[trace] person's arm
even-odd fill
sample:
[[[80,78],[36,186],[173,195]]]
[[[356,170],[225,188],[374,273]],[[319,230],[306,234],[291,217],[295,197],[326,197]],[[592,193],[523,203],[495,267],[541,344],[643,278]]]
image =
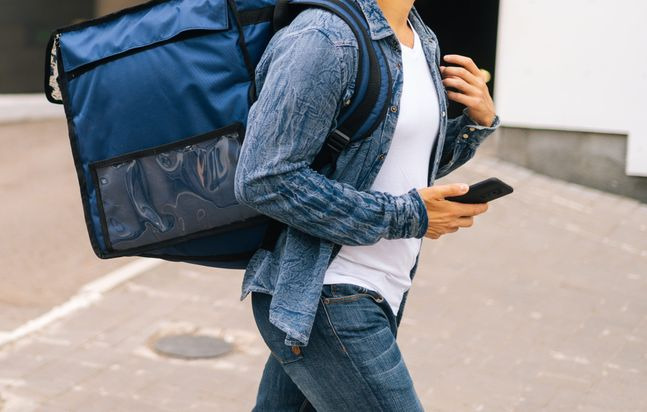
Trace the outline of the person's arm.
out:
[[[375,243],[382,238],[422,238],[426,233],[428,221],[425,205],[415,188],[400,196],[374,191],[359,191],[347,184],[331,180],[311,169],[310,165],[322,146],[335,121],[345,89],[354,68],[343,64],[341,46],[335,46],[325,34],[316,28],[309,28],[295,33],[287,33],[279,38],[261,64],[268,64],[267,73],[257,100],[250,109],[245,137],[235,175],[235,195],[237,200],[266,215],[311,235],[344,245],[367,245]]]
[[[476,151],[479,146],[500,124],[499,116],[495,116],[494,122],[489,126],[480,125],[474,120],[469,117],[468,110],[466,107],[461,116],[449,120],[446,133],[446,140],[444,144],[440,162],[436,177],[438,179],[447,175],[464,164],[474,156]]]
[[[471,58],[458,55],[445,55],[443,59],[447,62],[457,66],[440,66],[443,86],[455,89],[447,92],[448,98],[465,106],[462,115],[449,121],[444,145],[438,172],[436,178],[443,177],[465,163],[474,156],[476,150],[483,140],[499,126],[500,122],[486,83],[480,71]],[[439,53],[437,53],[437,60],[439,60]]]

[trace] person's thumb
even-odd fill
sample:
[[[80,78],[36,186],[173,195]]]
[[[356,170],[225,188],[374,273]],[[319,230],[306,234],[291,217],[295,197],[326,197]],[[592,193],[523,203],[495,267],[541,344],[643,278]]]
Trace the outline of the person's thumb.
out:
[[[436,186],[436,194],[440,197],[444,198],[449,197],[463,195],[469,191],[469,186],[464,183],[457,183],[453,184],[440,185]]]

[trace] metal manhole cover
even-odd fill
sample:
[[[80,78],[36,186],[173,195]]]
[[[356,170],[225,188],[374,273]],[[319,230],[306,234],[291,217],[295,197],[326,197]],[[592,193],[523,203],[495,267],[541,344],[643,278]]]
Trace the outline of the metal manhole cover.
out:
[[[192,335],[185,334],[181,335],[171,335],[162,337],[157,340],[154,345],[154,349],[163,356],[187,359],[195,359],[212,358],[220,356],[229,352],[232,350],[232,345],[222,339],[210,336],[202,335]]]

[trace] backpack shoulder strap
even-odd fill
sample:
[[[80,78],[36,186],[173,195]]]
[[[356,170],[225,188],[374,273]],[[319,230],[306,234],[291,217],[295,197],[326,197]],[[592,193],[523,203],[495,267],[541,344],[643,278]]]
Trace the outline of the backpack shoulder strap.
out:
[[[352,0],[278,0],[275,7],[273,25],[275,31],[288,24],[295,18],[298,13],[306,8],[315,7],[322,8],[334,13],[347,23],[355,35],[359,48],[358,68],[355,88],[350,105],[343,107],[337,120],[337,128],[331,132],[312,165],[313,169],[319,170],[327,164],[331,163],[333,172],[337,157],[349,143],[368,137],[383,120],[391,97],[391,77],[388,67],[386,57],[379,44],[371,39],[368,23],[357,3]]]
[[[273,28],[275,32],[287,25],[305,8],[318,7],[331,11],[344,20],[352,30],[357,40],[359,53],[357,77],[351,104],[342,108],[337,120],[337,128],[331,131],[311,166],[315,170],[319,171],[326,165],[331,164],[331,175],[335,170],[337,157],[350,143],[368,137],[384,119],[392,94],[391,77],[386,58],[379,44],[371,40],[368,24],[359,6],[352,0],[277,0],[274,11]],[[269,223],[260,247],[270,251],[274,249],[277,240],[285,224],[272,219]]]

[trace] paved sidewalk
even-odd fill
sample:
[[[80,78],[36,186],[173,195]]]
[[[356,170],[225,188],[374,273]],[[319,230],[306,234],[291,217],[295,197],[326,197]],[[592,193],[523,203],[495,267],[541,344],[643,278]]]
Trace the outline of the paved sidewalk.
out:
[[[647,205],[547,178],[481,154],[443,181],[471,183],[495,175],[515,187],[514,195],[493,202],[487,214],[477,218],[474,227],[434,240],[425,239],[419,267],[397,338],[426,411],[573,411],[602,412],[647,411]],[[250,411],[253,404],[263,365],[269,353],[255,327],[248,298],[239,302],[241,273],[165,262],[107,291],[98,300],[13,343],[0,348],[0,411]],[[159,356],[149,346],[155,337],[181,331],[206,333],[225,338],[235,346],[233,351],[219,359],[183,361]]]
[[[78,182],[72,157],[65,118],[34,122],[19,122],[4,124],[0,117],[0,142],[3,146],[0,155],[0,335],[5,331],[9,331],[47,311],[54,306],[64,301],[81,286],[127,263],[128,259],[112,260],[97,259],[91,248],[83,215]],[[0,95],[0,111],[4,110]],[[36,115],[43,114],[36,110]]]
[[[0,94],[0,124],[7,123],[19,123],[31,121],[40,121],[48,119],[64,119],[65,117],[63,106],[50,103],[44,94],[40,93],[33,93],[29,94]]]

